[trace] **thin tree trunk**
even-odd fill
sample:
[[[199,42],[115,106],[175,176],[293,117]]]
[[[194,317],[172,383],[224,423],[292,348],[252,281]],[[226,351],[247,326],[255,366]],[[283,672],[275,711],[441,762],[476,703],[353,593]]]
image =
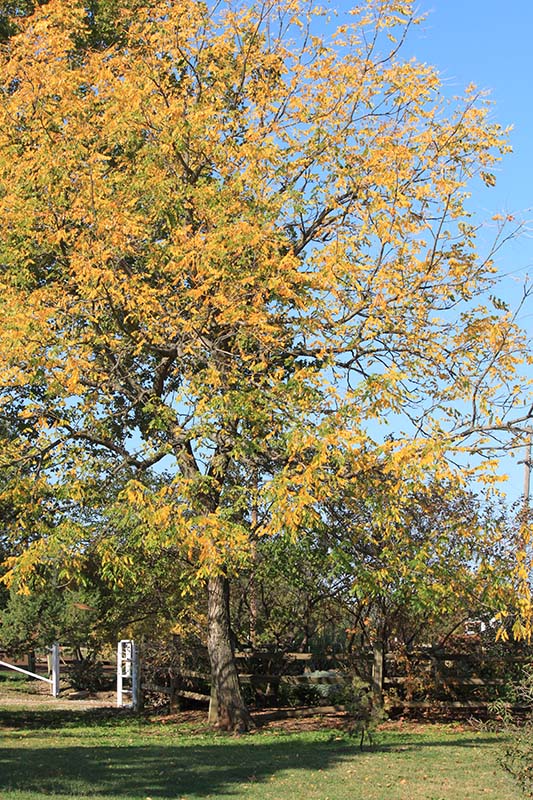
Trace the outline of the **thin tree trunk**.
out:
[[[376,707],[383,708],[384,662],[384,642],[380,631],[373,643],[372,685],[373,700]]]
[[[214,576],[208,580],[208,649],[211,667],[212,693],[209,721],[223,730],[238,731],[243,732],[249,730],[253,723],[243,700],[231,642],[229,610],[229,585],[226,576]]]
[[[249,628],[250,642],[253,649],[257,649],[257,624],[259,616],[259,606],[257,592],[257,586],[256,575],[258,560],[257,542],[254,537],[255,537],[258,525],[258,513],[257,498],[258,476],[257,468],[253,472],[253,481],[254,491],[251,509],[250,545],[251,563],[251,576],[249,586],[249,605],[250,613]]]
[[[373,653],[372,676],[372,690],[374,706],[382,709],[384,701],[383,693],[384,683],[385,649],[385,617],[382,607],[378,605],[372,610],[373,626],[372,647]]]
[[[251,575],[248,590],[250,618],[249,619],[249,632],[250,642],[253,649],[257,649],[257,623],[259,616],[259,608],[257,587],[256,572],[258,560],[257,553],[257,546],[255,541],[251,541]]]
[[[28,670],[34,673],[36,673],[36,655],[34,650],[28,652],[27,656],[28,662]]]

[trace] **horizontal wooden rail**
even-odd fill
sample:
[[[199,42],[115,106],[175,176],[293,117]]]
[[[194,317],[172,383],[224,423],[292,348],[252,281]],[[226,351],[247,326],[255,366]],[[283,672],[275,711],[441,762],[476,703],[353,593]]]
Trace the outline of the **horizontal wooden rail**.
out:
[[[255,651],[245,652],[247,651],[237,651],[234,658],[246,660],[248,659],[269,660],[273,659],[283,661],[283,660],[294,661],[310,661],[317,656],[311,653],[282,653]]]
[[[208,695],[171,686],[165,686],[149,682],[145,682],[143,685],[143,689],[147,691],[151,691],[172,697],[176,695],[182,697],[202,702],[210,702],[210,696]]]
[[[317,684],[345,685],[349,681],[349,677],[341,673],[337,675],[330,674],[326,675],[304,674],[296,675],[239,673],[239,677],[242,683],[251,684],[257,684],[273,682],[277,681],[282,684],[296,685]],[[486,679],[475,677],[440,676],[435,679],[435,683],[440,684],[444,683],[462,686],[496,686],[505,684],[505,678]],[[208,673],[192,670],[179,672],[180,677],[187,679],[195,679],[210,682],[211,677]],[[408,676],[397,676],[391,675],[384,679],[385,685],[402,685],[414,679]]]
[[[469,701],[465,700],[457,701],[445,701],[441,700],[427,701],[404,701],[400,700],[392,705],[396,709],[400,708],[413,709],[425,709],[429,710],[436,709],[486,709],[492,703],[489,701]],[[507,709],[515,711],[531,711],[531,706],[515,704],[506,704]]]

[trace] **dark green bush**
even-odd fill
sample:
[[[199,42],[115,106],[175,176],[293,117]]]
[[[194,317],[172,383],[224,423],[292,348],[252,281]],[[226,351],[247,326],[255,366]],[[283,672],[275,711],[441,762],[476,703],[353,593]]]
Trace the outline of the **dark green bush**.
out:
[[[288,684],[282,683],[279,688],[278,695],[278,699],[280,706],[288,706],[292,707],[307,706],[318,706],[323,700],[315,685],[305,683],[299,684]]]
[[[88,691],[90,692],[101,691],[108,688],[106,679],[101,664],[93,658],[85,658],[72,664],[69,669],[69,680],[72,687],[78,691]]]

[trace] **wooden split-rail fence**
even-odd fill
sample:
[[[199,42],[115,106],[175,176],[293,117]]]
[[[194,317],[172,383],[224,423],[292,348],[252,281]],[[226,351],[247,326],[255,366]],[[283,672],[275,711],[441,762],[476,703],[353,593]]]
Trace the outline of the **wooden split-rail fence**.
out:
[[[452,653],[426,651],[399,658],[394,652],[385,657],[386,668],[383,686],[387,705],[392,713],[423,714],[428,713],[446,716],[484,716],[491,704],[504,694],[513,676],[518,678],[524,667],[533,664],[533,655],[492,656],[481,653]],[[350,688],[354,675],[359,675],[358,687],[371,673],[371,654],[364,654],[357,657],[333,654],[237,652],[236,657],[241,683],[254,705],[265,708],[287,705],[287,696],[291,705],[312,706],[308,712],[331,713],[349,709]],[[183,667],[164,680],[157,679],[145,682],[144,690],[166,694],[173,709],[179,708],[183,701],[206,704],[210,701],[210,676],[207,668],[188,669]],[[315,702],[306,702],[306,693],[312,701],[314,695]]]

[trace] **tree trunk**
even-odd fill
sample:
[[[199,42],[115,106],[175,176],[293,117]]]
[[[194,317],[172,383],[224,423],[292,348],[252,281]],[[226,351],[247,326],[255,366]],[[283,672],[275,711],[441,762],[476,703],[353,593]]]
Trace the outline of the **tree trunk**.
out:
[[[376,707],[383,708],[384,662],[384,642],[380,631],[373,643],[372,685],[373,702]]]
[[[28,664],[28,670],[34,673],[36,673],[36,655],[34,650],[28,652],[27,656]]]
[[[229,585],[226,576],[216,576],[209,579],[208,584],[208,649],[211,667],[212,697],[209,720],[223,730],[243,732],[249,730],[253,723],[243,700],[232,647],[229,612]]]
[[[259,608],[257,590],[256,574],[258,563],[258,559],[257,542],[255,537],[258,526],[258,509],[257,502],[258,472],[255,468],[253,474],[253,479],[254,493],[251,507],[250,546],[251,561],[252,567],[248,595],[249,593],[250,625],[249,623],[250,642],[253,649],[257,649],[257,623],[259,616]]]
[[[376,708],[383,708],[384,699],[383,695],[384,681],[385,651],[385,615],[382,607],[378,605],[373,610],[372,615],[373,624],[372,647],[373,653],[372,676],[372,685],[373,703]]]
[[[249,633],[250,643],[254,651],[257,647],[257,623],[259,616],[258,589],[256,578],[256,572],[258,560],[257,553],[257,545],[255,541],[251,541],[251,557],[252,567],[248,591],[250,616],[249,621]]]

